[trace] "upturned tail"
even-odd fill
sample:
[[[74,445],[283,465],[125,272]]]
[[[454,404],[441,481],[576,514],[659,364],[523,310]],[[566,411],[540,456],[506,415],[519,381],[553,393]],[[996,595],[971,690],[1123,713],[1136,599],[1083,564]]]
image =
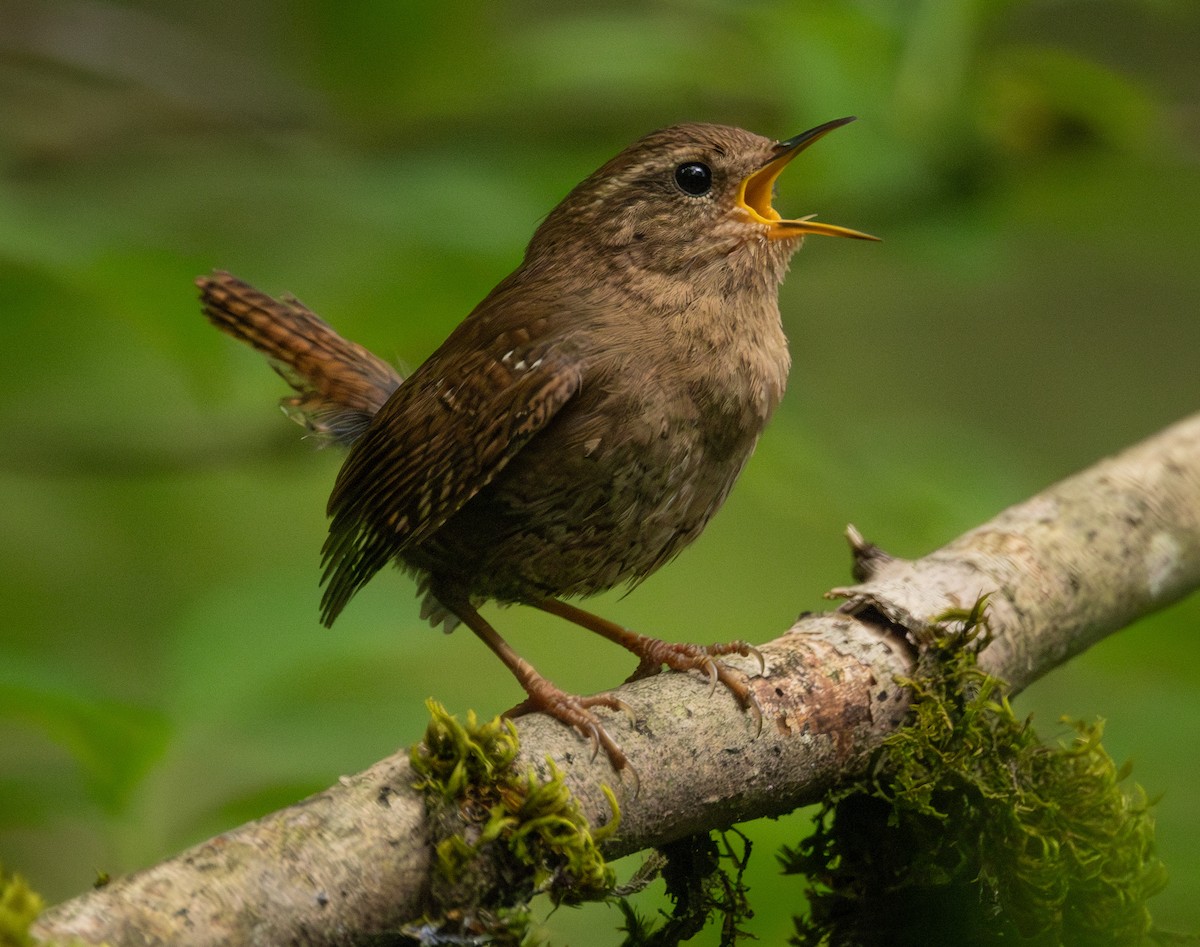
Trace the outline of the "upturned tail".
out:
[[[393,367],[358,344],[340,337],[331,327],[292,297],[274,298],[227,273],[218,271],[196,280],[204,313],[217,328],[263,353],[297,394],[281,399],[281,405],[291,418],[326,440],[348,446],[354,442],[403,379]]]

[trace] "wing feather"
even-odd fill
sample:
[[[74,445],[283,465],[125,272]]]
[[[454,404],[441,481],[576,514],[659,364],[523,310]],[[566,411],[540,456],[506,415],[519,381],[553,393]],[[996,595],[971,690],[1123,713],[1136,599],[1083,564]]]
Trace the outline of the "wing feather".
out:
[[[350,452],[329,501],[330,531],[323,550],[322,621],[330,626],[352,596],[396,555],[428,538],[503,470],[512,458],[566,405],[579,388],[579,372],[567,362],[545,354],[521,358],[501,345],[469,351],[436,374],[424,367],[397,389]]]

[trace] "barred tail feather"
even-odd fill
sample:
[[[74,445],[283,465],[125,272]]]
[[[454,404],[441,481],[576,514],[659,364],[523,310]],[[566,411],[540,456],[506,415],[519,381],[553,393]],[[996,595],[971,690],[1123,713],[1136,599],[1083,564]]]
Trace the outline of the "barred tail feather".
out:
[[[392,366],[357,344],[341,337],[328,325],[294,298],[275,299],[229,274],[219,271],[196,280],[204,313],[220,330],[262,352],[297,393],[280,402],[289,416],[317,434],[345,446],[353,443],[403,379]]]

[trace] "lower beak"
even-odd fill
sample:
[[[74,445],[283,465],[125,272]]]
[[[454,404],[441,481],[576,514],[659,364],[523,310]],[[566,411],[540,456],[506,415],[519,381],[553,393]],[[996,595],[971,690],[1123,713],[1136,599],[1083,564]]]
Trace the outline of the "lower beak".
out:
[[[810,216],[796,219],[783,219],[771,204],[776,179],[791,160],[813,143],[831,131],[855,120],[853,116],[827,122],[782,142],[775,146],[776,156],[750,175],[741,183],[738,194],[738,204],[754,222],[768,226],[767,236],[771,239],[781,239],[809,233],[878,241],[877,237],[847,228],[815,221]]]

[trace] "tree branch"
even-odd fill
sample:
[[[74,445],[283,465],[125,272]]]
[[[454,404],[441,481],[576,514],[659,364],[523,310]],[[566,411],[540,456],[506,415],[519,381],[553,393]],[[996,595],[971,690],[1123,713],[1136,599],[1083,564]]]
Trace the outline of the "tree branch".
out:
[[[802,618],[782,636],[762,647],[768,673],[750,680],[765,715],[761,735],[722,689],[710,695],[706,683],[690,675],[666,674],[622,686],[617,693],[640,714],[635,731],[617,714],[608,724],[641,777],[637,796],[572,731],[539,714],[518,720],[523,763],[545,771],[547,756],[557,761],[593,826],[611,817],[601,784],[613,785],[620,801],[621,825],[603,844],[605,856],[614,857],[750,818],[787,813],[856,773],[871,750],[904,720],[909,694],[894,681],[912,668],[913,648],[950,608],[967,608],[987,592],[993,643],[981,654],[981,665],[1019,689],[1138,617],[1170,604],[1200,585],[1200,415],[1196,415],[1011,509],[919,561],[894,560],[852,535],[859,585],[829,593],[846,600],[837,611]],[[34,930],[40,936],[125,944],[350,944],[413,921],[438,906],[431,904],[431,834],[406,755],[400,753],[290,808],[225,833],[182,854],[50,909]]]

